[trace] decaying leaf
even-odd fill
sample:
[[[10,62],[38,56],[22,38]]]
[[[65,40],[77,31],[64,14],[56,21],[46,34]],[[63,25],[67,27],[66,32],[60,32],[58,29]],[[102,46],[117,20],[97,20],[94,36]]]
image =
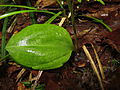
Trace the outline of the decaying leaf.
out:
[[[56,3],[56,0],[39,0],[36,2],[36,6],[39,7],[44,8],[44,7],[52,5]]]

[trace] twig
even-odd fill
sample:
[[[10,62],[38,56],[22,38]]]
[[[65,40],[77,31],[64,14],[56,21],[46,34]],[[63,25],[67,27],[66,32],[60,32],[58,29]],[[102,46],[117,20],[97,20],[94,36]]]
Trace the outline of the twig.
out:
[[[71,14],[70,12],[68,16],[69,17],[63,17],[60,22],[59,25],[60,26],[62,26],[66,19],[69,18],[70,18]]]
[[[43,72],[44,71],[39,71],[37,77],[36,76],[36,81],[35,81],[31,90],[35,90],[35,89],[37,85],[38,81],[40,78]]]
[[[98,55],[93,44],[91,44],[92,47],[96,56],[96,60],[97,60],[100,71],[102,78],[103,79],[105,79],[105,77],[104,73],[103,68]]]
[[[17,18],[15,18],[10,26],[7,31],[9,33],[11,33],[13,30],[16,24],[17,20]]]
[[[93,69],[97,76],[102,90],[104,90],[104,89],[101,77],[100,76],[96,66],[88,50],[84,44],[82,47],[87,57],[90,61],[90,63]]]
[[[26,70],[25,68],[21,68],[23,69],[18,73],[16,81],[17,83],[18,81],[24,73]]]

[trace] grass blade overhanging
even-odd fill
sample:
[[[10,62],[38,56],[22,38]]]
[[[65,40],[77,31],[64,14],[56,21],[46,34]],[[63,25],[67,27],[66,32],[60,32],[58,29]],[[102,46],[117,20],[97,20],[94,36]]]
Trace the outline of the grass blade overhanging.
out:
[[[23,8],[36,10],[37,8],[27,6],[19,5],[0,5],[0,7],[12,7]]]
[[[16,11],[4,14],[0,16],[0,19],[2,19],[6,17],[12,16],[12,15],[24,13],[31,12],[41,12],[51,14],[55,15],[55,13],[45,10],[24,10],[20,11]]]

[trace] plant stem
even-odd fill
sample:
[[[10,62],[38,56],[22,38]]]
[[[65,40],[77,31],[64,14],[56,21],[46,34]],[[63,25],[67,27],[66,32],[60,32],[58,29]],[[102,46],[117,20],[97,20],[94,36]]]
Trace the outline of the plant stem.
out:
[[[6,31],[8,22],[8,18],[7,16],[4,20],[2,31],[2,43],[1,50],[2,58],[4,58],[6,54],[5,45],[6,47]]]
[[[70,9],[71,15],[72,26],[73,30],[75,39],[75,50],[77,53],[78,46],[77,37],[77,33],[75,25],[74,13],[73,8],[74,4],[73,0],[71,3],[71,0],[67,0],[69,11]]]
[[[9,55],[9,54],[5,56],[0,59],[0,62],[5,60]]]
[[[60,6],[63,10],[63,14],[65,18],[66,16],[67,18],[66,11],[61,3],[61,0],[56,0]]]
[[[31,19],[32,24],[36,24],[35,16],[33,12],[32,11],[29,15]],[[29,0],[26,0],[27,4],[27,5],[31,7],[31,4]]]

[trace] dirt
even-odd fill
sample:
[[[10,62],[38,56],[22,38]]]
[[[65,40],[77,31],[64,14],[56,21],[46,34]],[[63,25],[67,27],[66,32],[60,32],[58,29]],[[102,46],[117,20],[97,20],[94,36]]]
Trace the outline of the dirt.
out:
[[[16,90],[16,88],[15,77],[11,77],[10,75],[12,74],[10,73],[12,70],[8,72],[7,73],[7,69],[11,68],[5,65],[1,65],[3,66],[0,66],[0,90]],[[12,69],[13,69],[13,68],[12,67]],[[16,69],[15,70],[16,72]]]
[[[105,4],[107,5],[103,6],[98,3],[92,3],[94,2],[86,3],[86,2],[82,4],[80,8],[77,9],[76,6],[73,8],[76,8],[75,18],[75,22],[77,31],[78,44],[79,48],[78,51],[79,55],[74,52],[73,52],[70,59],[67,63],[65,63],[63,67],[56,69],[52,70],[44,71],[39,81],[39,84],[45,84],[45,90],[101,90],[97,77],[92,68],[89,61],[81,47],[84,43],[85,44],[90,52],[91,56],[95,59],[96,58],[92,48],[91,46],[91,42],[95,47],[97,52],[102,63],[105,75],[105,80],[103,80],[103,83],[105,90],[119,90],[120,86],[120,39],[119,41],[120,35],[120,5],[120,1],[118,0],[103,0],[107,3]],[[17,76],[20,71],[23,68],[13,64],[13,61],[10,65],[11,61],[7,62],[1,62],[0,65],[0,90],[31,90],[26,88],[23,84],[19,84],[23,81],[28,81],[29,76],[31,71],[32,73],[33,71],[33,76],[37,76],[38,72],[38,71],[27,69],[18,82],[16,82]],[[8,33],[7,36],[7,40],[10,38],[13,33],[17,33],[18,32],[25,27],[31,24],[28,12],[24,14],[16,15],[17,19],[13,31]],[[109,32],[103,25],[96,23],[93,22],[84,18],[79,17],[79,13],[80,15],[82,13],[88,16],[93,16],[97,18],[101,19],[112,28],[113,32]],[[43,14],[37,14],[36,12],[36,19],[38,23],[44,23],[47,19],[50,16]],[[67,29],[71,36],[74,42],[74,35],[72,30],[72,26],[66,23],[62,26]],[[55,19],[54,24],[59,23],[59,19]],[[2,26],[2,22],[0,22],[0,29],[1,31]],[[52,6],[49,7],[49,5],[45,7],[50,8],[52,8]],[[8,61],[12,58],[7,58]],[[79,6],[77,2],[75,4]],[[2,35],[0,31],[0,37]]]

